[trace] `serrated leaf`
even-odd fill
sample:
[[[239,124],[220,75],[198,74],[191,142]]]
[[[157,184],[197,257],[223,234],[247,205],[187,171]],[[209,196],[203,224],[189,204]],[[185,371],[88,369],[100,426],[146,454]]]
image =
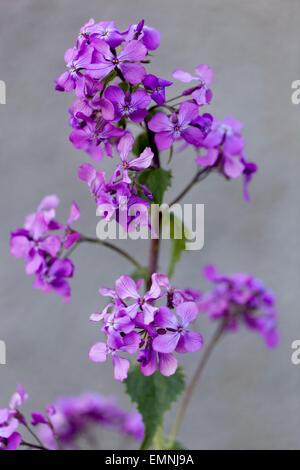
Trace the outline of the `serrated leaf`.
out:
[[[150,168],[144,170],[139,174],[138,181],[141,185],[145,185],[150,191],[153,197],[153,203],[158,204],[162,204],[165,191],[171,186],[171,182],[172,174],[170,170],[165,170],[161,168],[154,169]]]
[[[137,156],[138,156],[144,151],[147,146],[149,146],[149,142],[148,137],[146,132],[144,132],[140,134],[136,137],[132,150],[132,153]]]
[[[170,278],[173,276],[176,264],[178,263],[181,257],[182,251],[184,251],[187,238],[186,238],[185,234],[187,230],[182,221],[172,213],[170,215],[170,230],[171,246],[170,259],[168,273],[168,277]],[[175,234],[179,234],[181,233],[181,238],[175,238]]]
[[[127,393],[133,402],[137,404],[138,409],[142,416],[145,427],[145,436],[142,444],[141,449],[146,449],[151,446],[154,436],[159,427],[162,426],[164,413],[170,409],[172,405],[183,391],[185,386],[183,374],[181,368],[177,369],[174,375],[167,377],[162,375],[157,371],[152,375],[147,377],[142,374],[138,366],[134,366],[129,372],[128,377],[125,382]]]

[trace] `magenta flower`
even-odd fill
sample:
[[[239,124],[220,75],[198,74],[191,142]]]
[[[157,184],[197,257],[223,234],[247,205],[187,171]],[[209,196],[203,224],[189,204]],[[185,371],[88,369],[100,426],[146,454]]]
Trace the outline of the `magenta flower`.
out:
[[[76,449],[76,440],[86,433],[90,435],[91,432],[95,431],[98,427],[107,429],[130,436],[141,442],[144,436],[144,427],[141,416],[137,411],[128,412],[117,405],[111,397],[107,397],[94,393],[85,393],[78,396],[65,396],[58,398],[52,407],[56,412],[49,413],[50,407],[47,407],[47,417],[38,413],[32,413],[37,419],[36,425],[39,425],[38,430],[38,435],[48,450],[58,450],[58,445],[53,433],[53,429],[56,436],[64,449]],[[48,425],[50,420],[52,428]]]
[[[186,330],[186,328],[198,315],[198,306],[193,302],[184,302],[177,306],[176,312],[180,319],[179,319],[173,314],[169,308],[165,307],[160,307],[159,311],[155,317],[155,323],[158,327],[166,329],[165,331],[153,340],[153,350],[164,353],[170,353],[174,351],[181,353],[193,352],[202,348],[203,343],[203,339],[200,333]]]
[[[148,50],[154,50],[158,48],[160,43],[161,36],[159,31],[152,27],[150,27],[144,24],[144,20],[142,20],[137,24],[131,24],[129,28],[125,33],[127,42],[136,39],[142,42]]]
[[[133,279],[125,275],[121,276],[116,282],[115,289],[115,294],[120,300],[131,299],[134,301],[130,305],[125,308],[126,313],[133,319],[134,319],[140,311],[139,319],[146,325],[152,322],[154,318],[154,314],[158,311],[158,307],[151,305],[153,301],[161,297],[164,293],[161,288],[164,287],[168,289],[170,286],[167,276],[156,273],[152,275],[152,284],[150,290],[146,292],[142,297],[137,290],[141,287],[144,279],[140,279],[136,284]],[[100,292],[103,295],[108,295],[103,293],[100,288]]]
[[[234,273],[230,275],[223,275],[219,274],[213,265],[207,265],[204,269],[204,274],[207,280],[216,284],[215,288],[203,295],[199,303],[199,308],[201,312],[206,312],[211,320],[223,320],[225,330],[237,331],[240,323],[244,323],[247,327],[258,332],[264,339],[267,346],[271,348],[277,346],[279,340],[279,336],[277,328],[277,312],[275,308],[275,300],[272,292],[266,289],[261,281],[246,273]]]
[[[27,394],[20,384],[19,384],[16,391],[11,398],[9,405],[9,408],[0,409],[0,450],[16,450],[19,446],[21,442],[22,437],[16,430],[21,422],[26,425],[25,419],[18,409],[28,398]]]
[[[128,117],[133,121],[138,123],[144,120],[148,113],[147,108],[151,101],[151,97],[143,90],[137,90],[131,94],[128,90],[125,94],[122,89],[116,86],[110,86],[105,90],[104,97],[114,105],[115,109],[116,120],[118,121],[124,116]]]
[[[203,135],[200,129],[189,124],[198,116],[198,108],[195,104],[187,102],[180,103],[178,114],[174,112],[170,118],[168,116],[161,112],[155,114],[148,124],[149,128],[155,133],[155,141],[159,150],[164,150],[169,148],[174,144],[175,140],[182,138],[187,142],[194,145],[198,145],[202,141]]]
[[[142,61],[148,51],[143,44],[136,40],[133,40],[127,43],[120,52],[112,51],[111,50],[106,42],[102,40],[96,40],[92,42],[95,49],[93,63],[88,66],[88,74],[93,78],[102,79],[108,75],[111,71],[115,69],[124,76],[125,79],[131,84],[138,84],[142,82],[146,74],[145,68],[140,64],[134,62]]]
[[[195,71],[196,77],[181,69],[177,69],[173,71],[173,78],[182,82],[186,83],[191,81],[196,80],[200,82],[197,86],[187,90],[183,91],[183,96],[191,95],[191,96],[196,102],[200,106],[204,105],[209,104],[212,98],[212,92],[209,87],[213,81],[213,72],[211,68],[206,64],[201,64],[196,67]]]
[[[132,149],[134,142],[134,138],[131,133],[127,132],[120,140],[117,148],[119,153],[122,164],[118,165],[113,175],[112,179],[113,181],[122,174],[122,181],[126,183],[131,184],[132,182],[128,174],[128,171],[140,171],[150,166],[153,158],[153,153],[150,148],[151,147],[146,147],[145,149],[138,158],[133,158],[128,162],[127,160],[128,156]]]
[[[105,362],[109,354],[111,354],[114,368],[114,376],[116,380],[122,381],[126,379],[127,377],[130,366],[129,360],[123,357],[118,355],[118,352],[126,352],[131,354],[135,354],[139,348],[140,340],[140,336],[137,332],[133,331],[123,337],[119,334],[114,332],[110,333],[107,340],[107,344],[102,342],[95,343],[89,351],[89,358],[94,362]]]
[[[100,22],[95,24],[94,19],[90,19],[88,23],[83,26],[80,30],[80,34],[78,40],[79,46],[84,40],[93,41],[93,39],[101,39],[105,41],[110,47],[115,48],[119,46],[124,40],[123,36],[121,34],[117,29],[114,21],[106,21]]]
[[[140,369],[143,375],[148,376],[152,375],[156,371],[158,365],[159,371],[162,375],[167,376],[173,375],[176,371],[178,364],[177,360],[173,354],[169,353],[158,352],[153,349],[153,338],[159,337],[156,328],[152,325],[145,327],[148,335],[146,344],[144,348],[140,350],[138,358],[138,362],[140,362]]]
[[[202,166],[218,166],[225,175],[230,178],[237,178],[243,174],[245,167],[244,163],[240,157],[245,144],[244,137],[239,133],[242,128],[242,123],[235,121],[232,117],[228,116],[223,123],[215,119],[214,119],[211,130],[207,135],[201,144],[207,149],[207,154],[201,156],[196,159],[197,163]]]
[[[43,292],[48,293],[53,291],[62,296],[65,303],[69,303],[71,294],[71,289],[69,283],[67,279],[72,277],[74,272],[74,265],[70,259],[66,259],[52,258],[48,264],[42,266],[36,274],[36,278],[33,285],[36,289],[41,289]]]
[[[79,129],[74,129],[71,133],[69,138],[75,148],[84,150],[91,155],[92,158],[96,163],[102,160],[104,156],[104,152],[102,146],[104,143],[106,153],[110,154],[108,145],[111,138],[120,137],[125,134],[123,130],[114,126],[103,119],[97,122],[87,116],[82,115],[81,113],[77,113],[77,116],[84,120],[85,125]]]
[[[59,237],[54,235],[46,235],[47,231],[57,229],[62,227],[54,220],[55,214],[55,208],[60,203],[56,195],[51,195],[45,197],[41,202],[36,213],[27,216],[24,223],[24,228],[20,228],[11,234],[10,249],[12,256],[24,259],[26,264],[26,274],[30,275],[37,272],[44,263],[46,257],[50,256],[52,257],[56,256],[61,246],[61,241]]]
[[[64,57],[68,70],[65,72],[58,78],[54,80],[56,84],[56,90],[61,91],[69,92],[75,89],[76,96],[80,97],[84,97],[85,79],[84,73],[91,62],[93,53],[93,48],[87,44],[83,44],[79,50],[76,48],[72,48],[67,50]]]
[[[143,82],[144,86],[147,91],[151,92],[151,98],[160,106],[165,103],[166,100],[165,95],[165,88],[172,85],[174,83],[169,81],[168,81],[151,74],[148,74],[145,78]]]

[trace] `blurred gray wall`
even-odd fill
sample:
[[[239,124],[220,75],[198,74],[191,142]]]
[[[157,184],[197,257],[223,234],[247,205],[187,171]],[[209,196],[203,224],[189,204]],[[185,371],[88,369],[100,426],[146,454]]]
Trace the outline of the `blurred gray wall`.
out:
[[[61,199],[58,217],[66,221],[71,200],[75,199],[83,212],[78,229],[94,236],[96,225],[95,208],[85,185],[77,179],[77,166],[89,159],[84,153],[74,149],[68,140],[69,131],[67,109],[75,96],[54,92],[53,79],[64,71],[63,53],[73,45],[79,28],[91,17],[99,20],[114,19],[121,29],[142,18],[162,32],[162,42],[148,70],[170,80],[173,68],[182,68],[191,72],[198,63],[209,63],[215,72],[214,97],[210,111],[222,119],[229,113],[244,122],[247,156],[258,163],[260,170],[250,187],[252,203],[243,201],[241,181],[226,182],[216,174],[193,189],[184,202],[205,203],[205,247],[201,252],[184,255],[174,279],[175,285],[206,288],[201,275],[204,263],[215,262],[222,271],[248,271],[262,278],[276,294],[280,313],[281,344],[275,351],[267,351],[260,337],[245,330],[236,335],[227,336],[215,351],[193,398],[179,436],[190,449],[299,449],[300,409],[300,368],[291,364],[291,341],[300,338],[299,303],[299,230],[297,205],[299,201],[299,139],[300,107],[291,103],[291,81],[300,79],[299,28],[300,2],[296,0],[188,0],[109,1],[99,0],[0,0],[0,78],[7,83],[7,105],[0,105],[1,161],[0,209],[1,213],[1,261],[0,338],[7,342],[7,366],[0,366],[0,407],[4,407],[19,380],[29,392],[30,398],[24,409],[40,410],[59,395],[91,390],[116,395],[124,406],[130,407],[123,385],[113,380],[111,363],[97,365],[90,362],[87,355],[90,346],[101,337],[99,328],[88,321],[89,314],[105,305],[97,292],[100,285],[112,286],[116,278],[132,269],[124,260],[100,247],[83,246],[74,254],[76,274],[72,284],[72,301],[67,307],[57,295],[45,295],[31,287],[32,279],[25,277],[23,261],[12,259],[9,253],[9,232],[23,223],[24,216],[35,208],[44,195],[55,192]],[[187,152],[173,158],[174,186],[167,198],[175,196],[193,174],[195,167],[193,153]],[[147,242],[122,243],[146,264],[147,258]],[[180,358],[190,377],[198,360],[197,353]],[[202,319],[198,323],[207,341],[212,332],[212,326]],[[166,269],[169,242],[164,242],[160,270]],[[103,445],[114,448],[118,445],[111,435]],[[169,413],[166,426],[169,430],[173,413]],[[111,163],[105,158],[103,168],[111,169]]]

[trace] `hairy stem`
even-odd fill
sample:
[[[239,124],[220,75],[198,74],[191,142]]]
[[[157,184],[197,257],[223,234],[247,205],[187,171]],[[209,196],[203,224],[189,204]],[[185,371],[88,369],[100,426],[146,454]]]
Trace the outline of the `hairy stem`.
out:
[[[169,207],[170,207],[180,201],[189,191],[195,184],[205,179],[212,170],[212,168],[210,167],[206,167],[204,168],[199,170],[196,174],[192,179],[181,192],[169,205]]]
[[[224,323],[222,322],[217,328],[210,342],[207,346],[196,370],[186,390],[182,400],[181,405],[175,420],[170,436],[168,444],[168,448],[172,447],[174,443],[186,411],[188,405],[196,385],[203,370],[211,354],[213,349],[220,339],[224,331]]]
[[[84,243],[85,242],[104,246],[116,252],[120,255],[126,259],[138,269],[142,269],[142,267],[140,263],[132,256],[124,250],[119,247],[114,245],[109,242],[95,238],[90,237],[83,235],[82,235],[80,239],[76,242],[64,256],[64,258],[67,258],[77,247],[80,243]]]

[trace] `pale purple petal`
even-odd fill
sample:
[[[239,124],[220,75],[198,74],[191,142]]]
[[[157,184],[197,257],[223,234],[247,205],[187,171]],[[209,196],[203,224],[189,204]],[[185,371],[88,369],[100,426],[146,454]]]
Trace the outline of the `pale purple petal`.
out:
[[[207,154],[200,156],[195,159],[196,163],[201,166],[211,166],[215,164],[218,158],[219,154],[219,149],[213,148],[210,149],[209,148]]]
[[[122,381],[126,379],[128,375],[128,371],[130,367],[130,363],[129,360],[119,356],[115,353],[112,354],[112,358],[114,369],[114,378],[119,381]]]
[[[224,173],[231,178],[236,178],[242,175],[242,174],[244,170],[244,164],[237,158],[227,155],[226,154],[224,165]]]
[[[129,165],[130,169],[136,170],[140,170],[146,168],[148,168],[151,164],[154,155],[150,148],[151,147],[146,147],[144,151],[141,153],[140,157],[133,159],[129,162]]]
[[[119,67],[123,74],[125,78],[129,83],[134,85],[142,82],[146,75],[146,71],[144,67],[140,64],[134,63],[127,63],[121,62],[123,63],[120,63]]]
[[[187,83],[193,80],[197,80],[197,77],[196,77],[185,71],[181,69],[175,69],[172,74],[172,75],[174,79],[182,82]]]
[[[163,131],[165,132],[160,132],[156,134],[155,135],[155,141],[157,146],[159,150],[165,150],[171,147],[173,144],[175,140],[174,132],[172,131]]]
[[[164,113],[160,112],[157,112],[148,123],[148,128],[154,132],[174,131],[173,130],[173,126],[169,118]]]
[[[176,352],[181,353],[193,352],[197,351],[201,349],[203,345],[203,338],[201,334],[197,332],[189,331],[184,331],[181,335],[178,344],[176,348]]]
[[[180,333],[176,332],[174,333],[169,333],[161,335],[160,335],[153,340],[153,349],[159,352],[166,353],[170,353],[174,351],[180,338]]]
[[[169,376],[173,375],[176,371],[178,365],[178,361],[177,360],[173,354],[170,354],[158,353],[159,361],[159,370],[161,374],[165,376]]]
[[[126,44],[118,55],[118,59],[121,61],[141,61],[145,57],[147,53],[147,49],[146,48],[141,42],[136,40],[132,40]]]
[[[213,75],[213,70],[206,64],[201,64],[196,67],[195,72],[202,83],[203,81],[206,85],[210,85],[213,81],[214,76]]]
[[[120,157],[123,162],[126,161],[128,156],[132,149],[134,143],[134,139],[133,135],[129,132],[127,132],[120,140],[117,147]]]
[[[141,297],[140,296],[137,290],[135,282],[129,276],[125,275],[122,275],[116,282],[116,292],[118,296],[122,299],[131,298],[135,299],[139,299]]]
[[[93,361],[94,362],[105,362],[107,358],[108,351],[107,346],[105,343],[101,342],[96,342],[92,347],[89,352],[89,359]]]
[[[198,314],[198,311],[197,304],[193,302],[184,302],[177,307],[176,312],[181,318],[182,320],[182,326],[185,327],[189,325],[190,323],[194,321]]]

